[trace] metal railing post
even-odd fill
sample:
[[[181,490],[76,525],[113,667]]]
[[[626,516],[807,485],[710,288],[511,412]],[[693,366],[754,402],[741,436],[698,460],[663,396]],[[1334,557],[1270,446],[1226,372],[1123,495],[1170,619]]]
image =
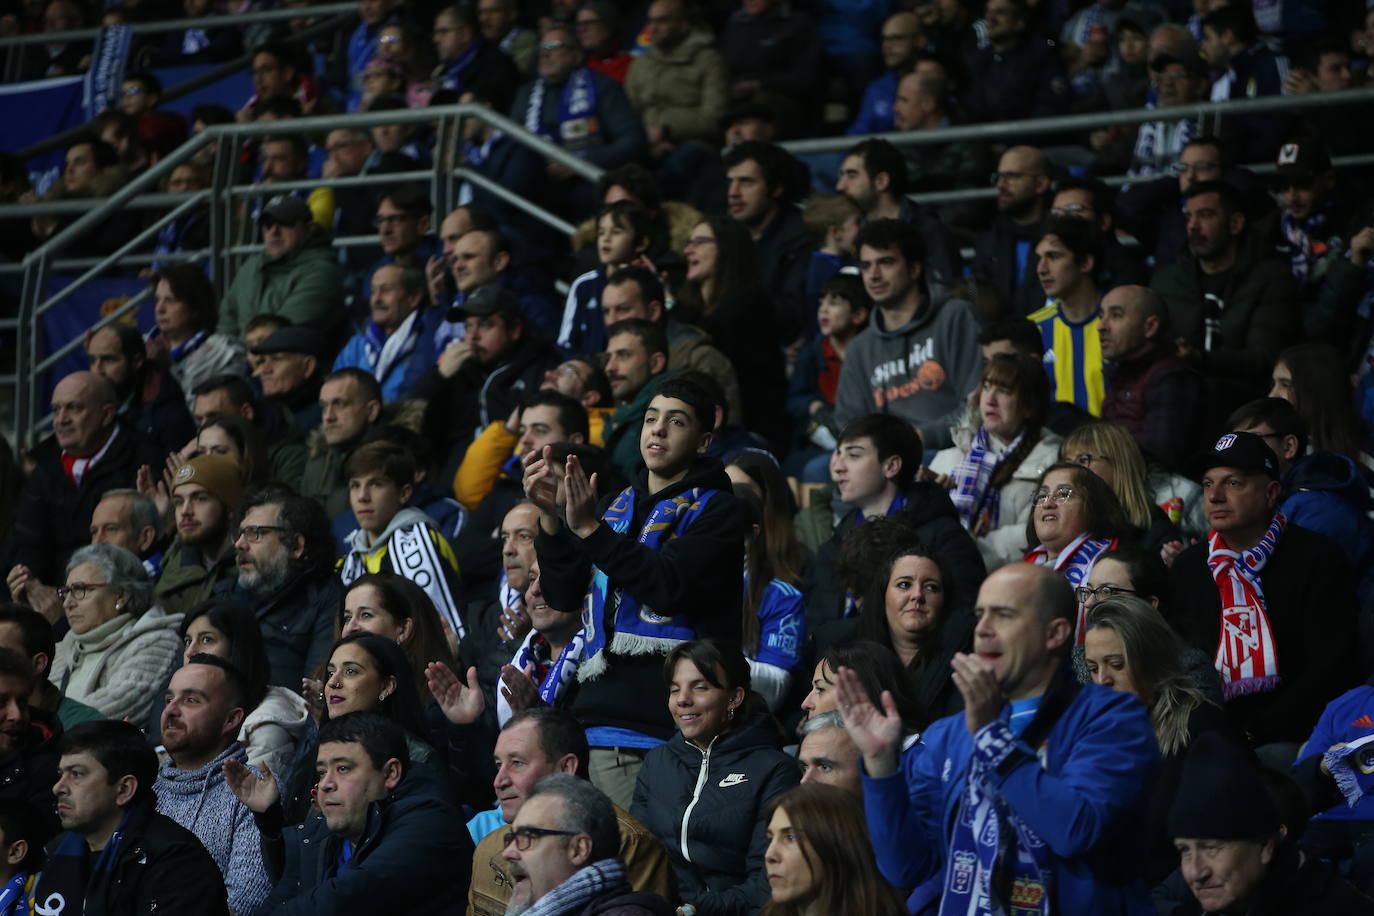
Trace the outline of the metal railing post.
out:
[[[41,330],[37,325],[36,307],[46,290],[49,274],[50,254],[45,248],[41,248],[26,260],[19,309],[19,325],[17,329],[16,354],[15,442],[27,447],[33,445],[33,421],[36,416],[37,382],[35,367],[38,361],[38,341]]]
[[[235,139],[228,135],[221,135],[213,141],[216,147],[211,186],[210,230],[211,276],[218,300],[222,298],[229,285],[229,260],[226,252],[230,244],[229,227],[229,214],[233,205],[228,193],[237,159],[235,155]]]

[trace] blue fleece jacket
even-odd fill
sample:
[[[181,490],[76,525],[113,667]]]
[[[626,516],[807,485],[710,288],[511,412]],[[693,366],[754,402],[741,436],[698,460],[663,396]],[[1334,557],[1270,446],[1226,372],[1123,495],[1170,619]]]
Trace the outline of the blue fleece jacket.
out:
[[[888,132],[895,128],[893,108],[898,80],[895,71],[888,71],[871,82],[865,88],[857,116],[847,132],[851,136]]]
[[[1052,912],[1072,913],[1154,914],[1144,880],[1147,841],[1147,807],[1159,765],[1158,745],[1144,705],[1133,696],[1086,684],[1063,712],[1038,749],[1017,740],[1017,751],[998,768],[997,785],[1004,799],[1053,852]],[[910,888],[941,880],[974,749],[962,712],[935,722],[923,736],[924,751],[891,776],[877,779],[863,775],[865,813],[881,873],[894,886]],[[984,728],[1008,728],[1009,705],[998,720]]]

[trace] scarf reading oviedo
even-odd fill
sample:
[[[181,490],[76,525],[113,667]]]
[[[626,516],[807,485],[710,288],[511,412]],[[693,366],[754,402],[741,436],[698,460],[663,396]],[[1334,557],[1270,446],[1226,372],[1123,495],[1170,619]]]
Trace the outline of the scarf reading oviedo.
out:
[[[989,487],[990,479],[1004,460],[1018,448],[1025,434],[1025,429],[999,454],[993,454],[989,447],[989,433],[981,425],[976,431],[968,454],[952,471],[955,486],[949,493],[965,527],[971,530],[977,525],[980,515],[985,511],[989,517],[989,529],[998,527],[1000,510],[1000,490]]]
[[[1266,611],[1260,576],[1288,523],[1282,511],[1276,513],[1260,542],[1254,547],[1242,552],[1230,548],[1216,531],[1209,532],[1207,563],[1219,590],[1221,609],[1220,633],[1215,665],[1220,675],[1225,699],[1243,695],[1271,691],[1280,685],[1277,649]]]
[[[588,68],[582,67],[572,72],[561,89],[557,114],[557,136],[542,127],[542,117],[546,82],[542,77],[534,82],[525,116],[525,127],[530,131],[545,137],[573,152],[580,153],[601,143],[601,131],[597,111],[599,102],[594,73]]]
[[[1115,549],[1118,545],[1118,539],[1093,538],[1085,533],[1072,541],[1058,556],[1052,565],[1054,570],[1062,574],[1073,588],[1080,586],[1088,577],[1096,561],[1103,553]],[[1042,566],[1050,566],[1047,550],[1042,545],[1028,552],[1024,558],[1026,562]],[[1080,602],[1076,627],[1076,645],[1082,645],[1085,637],[1085,621],[1086,609]]]
[[[591,681],[604,672],[607,664],[604,654],[606,649],[625,655],[641,655],[665,653],[679,643],[695,638],[695,631],[684,617],[664,617],[621,588],[611,589],[607,575],[594,565],[592,579],[583,607],[583,662],[577,666],[578,681]],[[638,543],[659,551],[664,543],[683,534],[700,516],[717,490],[693,488],[654,505],[636,539]],[[603,514],[602,520],[618,534],[626,534],[634,517],[636,493],[632,485],[621,492]]]

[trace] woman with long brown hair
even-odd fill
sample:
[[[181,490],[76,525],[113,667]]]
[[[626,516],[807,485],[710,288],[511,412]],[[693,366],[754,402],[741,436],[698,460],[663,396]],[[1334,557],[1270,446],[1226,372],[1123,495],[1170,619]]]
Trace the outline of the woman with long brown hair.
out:
[[[883,880],[874,863],[865,817],[852,794],[835,786],[807,782],[775,798],[765,809],[767,847],[764,860],[772,897],[762,910],[762,916],[830,916],[834,914],[863,914],[867,916],[900,916],[906,912],[901,896]]]

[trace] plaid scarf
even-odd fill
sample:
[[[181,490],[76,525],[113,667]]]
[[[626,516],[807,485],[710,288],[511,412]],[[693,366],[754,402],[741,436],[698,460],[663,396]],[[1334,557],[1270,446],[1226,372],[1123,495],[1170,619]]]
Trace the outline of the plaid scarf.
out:
[[[541,897],[525,912],[523,916],[556,916],[568,912],[580,912],[589,903],[598,897],[628,888],[624,865],[619,858],[608,858],[590,864],[576,872],[562,883]]]
[[[973,530],[982,514],[987,513],[989,530],[998,527],[1000,511],[1000,489],[989,487],[990,479],[1004,460],[1019,447],[1025,435],[1025,429],[998,455],[990,451],[990,436],[985,427],[980,426],[975,433],[969,452],[951,473],[955,485],[950,495],[964,525],[968,530]]]
[[[1058,555],[1053,564],[1053,569],[1062,574],[1075,589],[1087,579],[1099,555],[1118,547],[1118,539],[1093,538],[1086,533],[1075,539]],[[1039,566],[1050,566],[1048,553],[1043,544],[1027,553],[1024,560]],[[1076,645],[1082,645],[1085,637],[1085,621],[1086,609],[1080,602],[1076,627]]]
[[[1305,220],[1294,219],[1286,210],[1281,213],[1281,230],[1290,247],[1290,270],[1300,289],[1306,285],[1313,266],[1323,257],[1328,249],[1326,241],[1316,236],[1324,229],[1328,217],[1324,210]]]
[[[1215,664],[1222,681],[1224,699],[1228,700],[1238,696],[1275,690],[1280,684],[1276,646],[1265,607],[1260,574],[1273,552],[1287,525],[1287,518],[1278,510],[1258,545],[1242,552],[1230,548],[1216,531],[1209,532],[1207,563],[1219,590],[1221,607],[1220,635]]]

